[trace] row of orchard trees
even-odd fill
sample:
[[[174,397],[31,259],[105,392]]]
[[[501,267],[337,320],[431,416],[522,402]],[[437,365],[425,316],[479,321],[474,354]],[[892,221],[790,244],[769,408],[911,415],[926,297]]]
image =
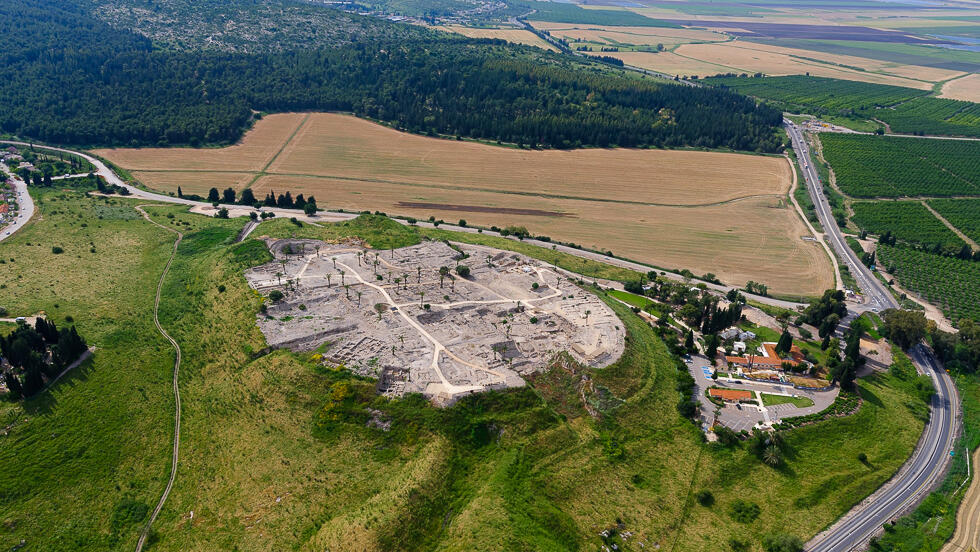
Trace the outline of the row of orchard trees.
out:
[[[39,317],[33,327],[24,323],[5,337],[0,336],[0,355],[4,359],[0,364],[3,369],[3,378],[10,392],[16,397],[30,397],[42,389],[46,380],[50,381],[81,355],[88,348],[85,340],[79,335],[74,327],[58,329],[55,324]]]

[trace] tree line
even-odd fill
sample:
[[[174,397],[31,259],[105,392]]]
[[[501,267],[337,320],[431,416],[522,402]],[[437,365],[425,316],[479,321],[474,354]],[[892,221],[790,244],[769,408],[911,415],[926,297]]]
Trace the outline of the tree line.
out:
[[[144,36],[109,27],[76,6],[52,0],[26,0],[0,18],[0,91],[6,106],[0,114],[0,130],[44,141],[83,145],[196,145],[235,142],[254,119],[253,111],[343,111],[386,122],[412,132],[500,141],[531,147],[568,148],[589,146],[658,147],[687,146],[775,152],[783,147],[777,133],[781,112],[729,91],[702,87],[695,88],[616,76],[579,62],[498,41],[465,38],[384,40],[328,49],[256,53],[186,52],[156,49]]]
[[[0,336],[0,354],[7,363],[7,367],[3,371],[3,379],[10,393],[15,397],[29,397],[43,389],[45,382],[54,378],[79,357],[88,348],[85,340],[79,335],[74,327],[58,329],[55,324],[39,317],[33,327],[27,324],[21,324],[6,337]]]

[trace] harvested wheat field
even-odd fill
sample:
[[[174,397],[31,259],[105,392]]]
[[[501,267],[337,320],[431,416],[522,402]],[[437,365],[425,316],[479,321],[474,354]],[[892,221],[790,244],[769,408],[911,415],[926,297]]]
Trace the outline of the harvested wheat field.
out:
[[[650,52],[594,52],[593,55],[614,57],[622,60],[625,64],[661,72],[671,75],[688,76],[696,75],[701,76],[708,76],[732,72],[744,72],[737,68],[703,61],[679,55],[673,52],[665,51],[656,53]]]
[[[282,146],[304,121],[306,114],[296,113],[271,115],[258,121],[238,144],[223,148],[165,148],[109,149],[94,150],[93,153],[110,160],[120,166],[130,170],[165,170],[184,169],[226,171],[260,170],[273,158]]]
[[[176,192],[179,187],[184,194],[196,194],[206,196],[211,187],[221,190],[231,187],[237,191],[244,189],[256,176],[247,172],[191,171],[131,171],[132,176],[150,189],[161,190]]]
[[[502,39],[513,43],[529,45],[552,51],[558,51],[555,47],[528,30],[511,28],[482,28],[468,27],[457,25],[434,27],[444,31],[457,33],[472,38],[487,38]]]
[[[532,22],[532,26],[548,31],[554,36],[571,40],[612,43],[616,42],[628,44],[654,46],[658,44],[671,45],[695,42],[725,41],[730,39],[726,35],[710,31],[687,29],[679,29],[648,27],[600,27],[587,25],[550,24],[539,22]]]
[[[705,63],[711,63],[733,68],[741,72],[753,73],[758,72],[773,75],[809,74],[817,76],[899,86],[922,89],[931,89],[931,83],[903,77],[850,69],[810,60],[802,58],[808,57],[816,59],[830,57],[844,58],[840,63],[846,60],[863,65],[878,66],[880,62],[842,56],[831,56],[805,50],[796,50],[752,44],[734,42],[722,44],[688,44],[679,46],[674,53]],[[941,76],[949,73],[929,68],[911,69],[906,66],[903,70],[906,74],[919,72],[924,76]],[[784,52],[778,50],[790,50]]]
[[[533,233],[592,247],[669,268],[688,268],[698,273],[712,272],[727,282],[741,284],[748,280],[765,282],[777,293],[813,295],[834,284],[830,263],[818,244],[800,239],[808,233],[798,215],[784,203],[793,176],[785,158],[710,152],[618,149],[612,150],[530,151],[417,136],[340,114],[311,114],[263,170],[208,172],[206,159],[218,150],[202,150],[192,164],[205,170],[189,171],[175,164],[170,172],[147,172],[155,188],[173,192],[180,183],[186,193],[199,193],[209,186],[194,187],[188,182],[196,173],[203,183],[240,174],[239,186],[255,179],[251,186],[258,198],[269,192],[315,195],[321,206],[354,210],[380,210],[390,213],[500,226],[515,224],[528,227]],[[103,155],[122,166],[149,164],[140,155],[156,156],[160,150],[106,150]],[[249,141],[259,139],[260,128],[246,136],[239,148],[250,148]]]
[[[980,102],[980,74],[974,73],[964,77],[949,81],[943,85],[940,97],[975,102]]]

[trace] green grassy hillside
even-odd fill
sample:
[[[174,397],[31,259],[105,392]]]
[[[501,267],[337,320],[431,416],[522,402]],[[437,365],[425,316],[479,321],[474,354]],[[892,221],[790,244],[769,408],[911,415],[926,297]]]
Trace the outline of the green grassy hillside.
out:
[[[181,459],[174,489],[155,527],[151,550],[471,550],[475,549],[592,550],[606,541],[626,550],[650,549],[655,543],[677,552],[726,548],[733,538],[757,550],[761,537],[776,527],[804,538],[815,533],[887,479],[908,456],[921,430],[924,408],[906,382],[886,373],[860,383],[864,404],[856,415],[787,432],[787,462],[778,469],[764,465],[745,447],[706,446],[697,428],[678,414],[677,362],[653,330],[619,303],[606,299],[626,325],[628,340],[623,359],[599,371],[559,361],[527,388],[472,396],[447,409],[435,409],[417,396],[391,401],[375,396],[373,382],[319,366],[310,356],[282,351],[263,354],[264,340],[253,320],[261,299],[245,285],[242,269],[270,258],[261,241],[232,242],[243,221],[203,218],[175,206],[147,207],[156,221],[182,230],[186,235],[164,287],[160,321],[180,343],[185,356],[180,379],[183,408]],[[173,352],[151,327],[152,294],[174,236],[133,215],[135,200],[85,198],[77,192],[47,191],[40,194],[42,218],[0,248],[9,273],[0,297],[14,315],[46,310],[59,324],[70,314],[89,341],[100,348],[90,363],[29,403],[1,403],[7,435],[0,436],[0,543],[14,545],[24,539],[28,550],[125,550],[133,547],[140,522],[163,488],[168,473],[172,407],[169,374]],[[425,238],[424,232],[371,217],[321,228],[281,221],[263,224],[254,235],[294,233],[336,239],[360,234],[379,247],[402,245]],[[738,499],[759,505],[758,518],[736,522],[731,513]],[[586,396],[597,417],[588,414],[575,387],[584,373],[595,385]],[[392,422],[390,432],[367,427],[370,408]],[[711,492],[715,503],[704,507],[694,498],[703,489]],[[49,253],[54,244],[66,249],[60,257]],[[498,245],[528,246],[503,240]]]

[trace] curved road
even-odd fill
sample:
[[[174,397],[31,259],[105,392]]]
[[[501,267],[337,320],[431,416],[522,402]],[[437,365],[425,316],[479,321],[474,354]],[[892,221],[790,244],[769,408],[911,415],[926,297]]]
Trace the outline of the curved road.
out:
[[[958,396],[952,380],[929,350],[919,344],[910,351],[910,357],[920,372],[930,375],[937,391],[932,399],[932,413],[917,447],[913,454],[896,476],[825,531],[807,543],[806,550],[810,552],[846,552],[861,547],[887,523],[905,512],[922,500],[931,489],[941,481],[956,437],[959,418]],[[848,247],[831,211],[801,132],[795,124],[785,119],[784,124],[800,161],[808,189],[820,220],[832,245],[854,276],[869,302],[860,310],[881,310],[900,307],[893,296],[869,269],[861,263],[854,252]]]

